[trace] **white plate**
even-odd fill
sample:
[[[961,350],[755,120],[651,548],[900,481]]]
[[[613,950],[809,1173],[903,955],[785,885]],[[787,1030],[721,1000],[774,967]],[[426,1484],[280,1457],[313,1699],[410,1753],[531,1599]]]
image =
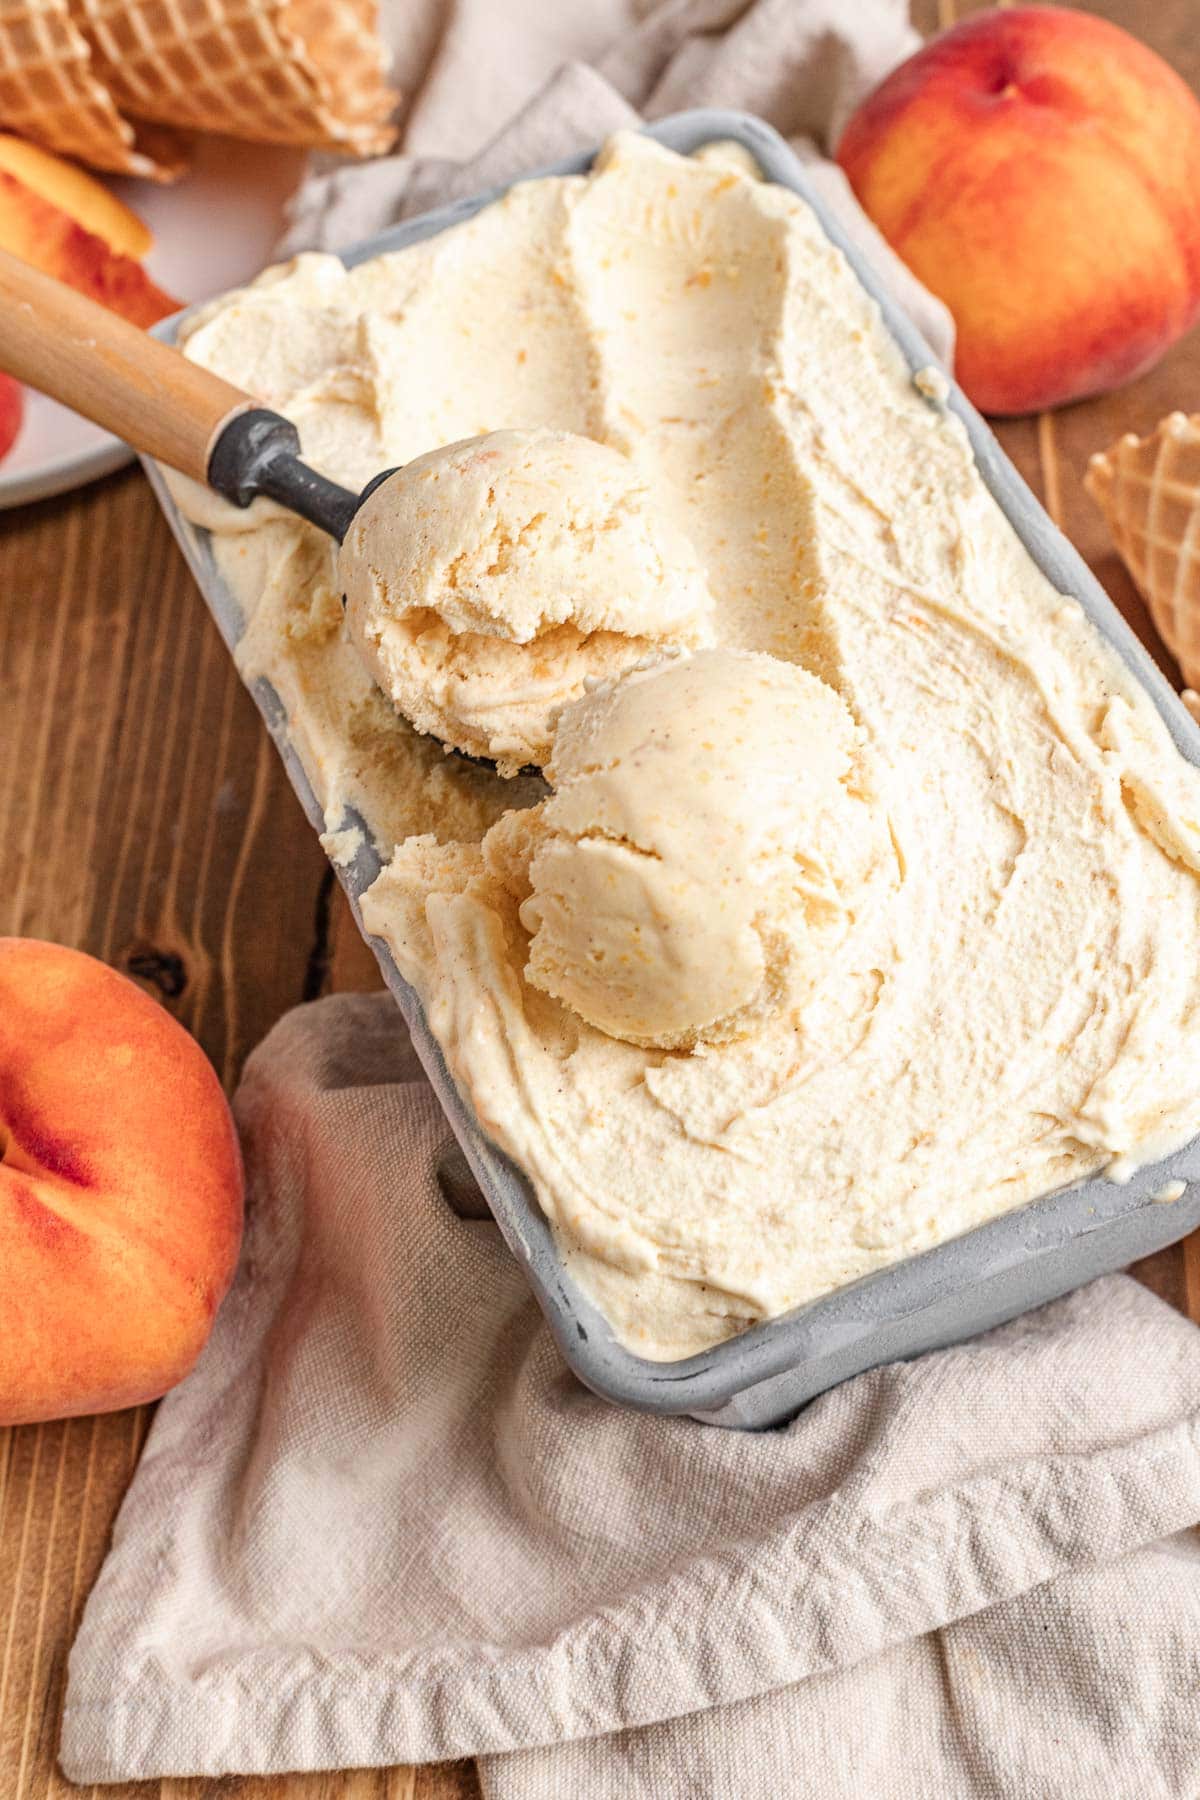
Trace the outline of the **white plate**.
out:
[[[306,153],[295,149],[256,145],[219,138],[198,138],[194,166],[188,175],[171,187],[120,177],[106,183],[148,223],[156,240],[145,266],[158,284],[187,303],[212,296],[255,275],[269,261],[283,229],[285,204],[299,182]],[[26,389],[24,418],[18,440],[0,466],[0,510],[75,489],[132,460],[132,452],[114,437],[46,398]]]

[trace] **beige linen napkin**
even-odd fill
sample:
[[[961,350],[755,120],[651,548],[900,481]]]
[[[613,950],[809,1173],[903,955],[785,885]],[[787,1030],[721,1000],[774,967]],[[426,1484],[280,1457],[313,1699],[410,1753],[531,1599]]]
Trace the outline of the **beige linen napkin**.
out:
[[[962,1347],[868,1373],[817,1400],[786,1430],[754,1436],[618,1411],[571,1378],[494,1225],[455,1217],[437,1183],[451,1140],[388,997],[335,997],[290,1014],[251,1059],[236,1104],[249,1173],[249,1231],[239,1276],[196,1373],[161,1405],[71,1656],[61,1762],[75,1781],[336,1767],[484,1753],[488,1800],[876,1797],[1193,1797],[1200,1789],[1200,1555],[1187,1528],[1200,1517],[1200,1332],[1128,1278],[1113,1278]]]

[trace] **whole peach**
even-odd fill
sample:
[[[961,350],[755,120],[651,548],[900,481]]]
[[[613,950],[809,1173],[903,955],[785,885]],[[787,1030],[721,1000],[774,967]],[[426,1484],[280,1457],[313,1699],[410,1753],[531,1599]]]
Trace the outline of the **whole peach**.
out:
[[[0,938],[0,1425],[120,1408],[156,1397],[188,1373],[205,1342],[237,1261],[242,1221],[242,1172],[234,1125],[216,1075],[200,1049],[177,1022],[133,983],[88,955],[39,940]]]
[[[981,410],[999,414],[1025,413],[1110,389],[1150,367],[1200,315],[1200,106],[1184,82],[1158,56],[1122,30],[1098,18],[1062,8],[1032,6],[992,11],[969,19],[935,39],[900,67],[859,106],[836,152],[862,206],[905,262],[951,308],[959,334],[955,367],[965,391]]]

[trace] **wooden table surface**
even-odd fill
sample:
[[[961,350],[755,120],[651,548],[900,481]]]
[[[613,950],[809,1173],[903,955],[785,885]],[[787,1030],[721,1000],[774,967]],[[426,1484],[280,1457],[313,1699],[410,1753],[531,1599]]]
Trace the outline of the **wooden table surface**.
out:
[[[248,1051],[287,1007],[332,990],[378,987],[376,969],[140,473],[129,471],[67,498],[2,516],[0,539],[0,933],[40,936],[82,947],[134,975],[195,1033],[230,1086]],[[145,1409],[0,1432],[0,1800],[37,1800],[70,1791],[54,1764],[67,1649],[150,1420]],[[1157,655],[1171,669],[1080,485],[1088,455],[1125,429],[1146,430],[1170,408],[1200,409],[1200,332],[1138,384],[1112,397],[999,428],[1006,450]],[[459,1765],[336,1775],[148,1783],[95,1791],[135,1800],[451,1800],[479,1794],[472,1767]],[[1161,0],[1154,8],[1113,0],[1090,8],[1131,26],[1200,88],[1199,0]],[[1194,1239],[1139,1266],[1137,1273],[1172,1303],[1200,1321],[1200,1244]],[[925,30],[977,8],[923,0],[914,11]]]

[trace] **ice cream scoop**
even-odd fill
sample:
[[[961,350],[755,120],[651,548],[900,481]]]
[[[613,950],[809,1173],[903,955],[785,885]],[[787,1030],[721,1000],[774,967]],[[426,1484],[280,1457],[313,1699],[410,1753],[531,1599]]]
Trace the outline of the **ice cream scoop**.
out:
[[[339,563],[350,628],[361,655],[383,691],[418,728],[469,754],[494,760],[504,773],[547,761],[555,717],[592,682],[617,675],[649,658],[711,640],[712,595],[691,543],[662,511],[629,457],[573,432],[505,429],[434,450],[405,465],[365,497],[346,534]]]
[[[304,463],[296,427],[227,382],[68,288],[0,251],[0,367],[108,428],[136,448],[210,488],[240,508],[265,496],[319,527],[342,545],[339,567],[356,642],[386,694],[416,728],[512,773],[548,754],[552,718],[592,680],[610,676],[664,651],[705,642],[711,601],[702,569],[685,538],[657,508],[632,463],[618,452],[569,432],[506,431],[452,445],[377,476],[357,495]]]
[[[529,936],[526,978],[608,1035],[667,1050],[737,1039],[805,998],[864,901],[871,875],[890,851],[886,815],[874,786],[862,735],[845,701],[832,687],[800,667],[749,651],[707,649],[591,692],[561,714],[547,773],[555,792],[532,810],[507,815],[485,841],[485,858],[522,896],[518,916]]]

